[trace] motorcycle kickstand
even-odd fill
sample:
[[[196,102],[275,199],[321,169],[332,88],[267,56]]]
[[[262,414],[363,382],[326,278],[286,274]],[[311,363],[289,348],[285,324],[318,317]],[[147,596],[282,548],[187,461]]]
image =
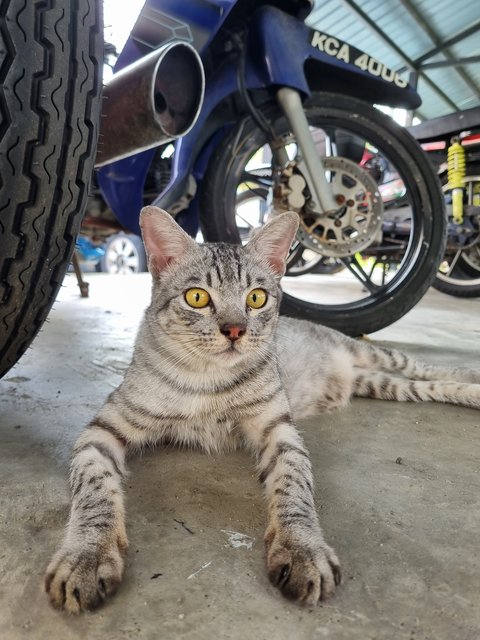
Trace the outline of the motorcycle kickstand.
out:
[[[89,283],[84,280],[79,260],[77,251],[75,249],[72,258],[72,263],[77,280],[78,285],[80,290],[80,294],[82,298],[89,298]]]
[[[289,87],[281,87],[275,96],[295,136],[302,160],[298,167],[304,172],[310,190],[322,212],[338,210],[338,204],[334,200],[330,185],[326,178],[323,163],[318,153],[310,131],[308,121],[305,114],[299,92]]]

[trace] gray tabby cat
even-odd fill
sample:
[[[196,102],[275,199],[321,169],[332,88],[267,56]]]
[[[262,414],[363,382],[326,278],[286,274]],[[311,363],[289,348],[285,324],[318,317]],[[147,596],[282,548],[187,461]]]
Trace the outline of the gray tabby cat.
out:
[[[268,503],[268,524],[265,537],[267,567],[270,580],[286,597],[311,605],[332,595],[341,581],[340,565],[334,550],[324,541],[314,504],[312,472],[309,457],[294,422],[303,416],[344,407],[353,395],[402,401],[440,401],[480,408],[480,373],[424,366],[401,353],[354,340],[332,330],[306,322],[277,317],[281,295],[279,281],[285,270],[285,257],[297,230],[297,214],[285,213],[275,217],[257,233],[245,247],[222,244],[197,245],[164,211],[148,206],[141,212],[141,223],[153,281],[152,300],[139,331],[132,360],[122,383],[110,396],[101,410],[75,444],[71,466],[72,507],[63,542],[48,568],[44,585],[54,606],[72,613],[95,607],[114,592],[121,581],[128,544],[122,490],[126,454],[140,450],[146,444],[167,442],[203,448],[207,452],[228,450],[240,444],[252,451]]]

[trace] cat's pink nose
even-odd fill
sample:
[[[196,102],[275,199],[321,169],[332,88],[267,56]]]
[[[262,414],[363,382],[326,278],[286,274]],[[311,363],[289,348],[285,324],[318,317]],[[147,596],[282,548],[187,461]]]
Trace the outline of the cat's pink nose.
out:
[[[220,332],[233,342],[240,339],[246,332],[246,326],[242,324],[226,324],[220,327]]]

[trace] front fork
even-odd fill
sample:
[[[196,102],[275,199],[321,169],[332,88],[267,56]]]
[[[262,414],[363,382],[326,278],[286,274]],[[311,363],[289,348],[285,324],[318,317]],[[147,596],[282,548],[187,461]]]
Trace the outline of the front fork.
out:
[[[314,201],[312,205],[315,210],[325,212],[337,210],[338,206],[334,199],[329,182],[327,180],[322,160],[317,151],[303,107],[300,95],[298,91],[288,87],[281,87],[275,96],[288,122],[295,137],[298,149],[298,154],[301,158],[297,165],[303,173]]]

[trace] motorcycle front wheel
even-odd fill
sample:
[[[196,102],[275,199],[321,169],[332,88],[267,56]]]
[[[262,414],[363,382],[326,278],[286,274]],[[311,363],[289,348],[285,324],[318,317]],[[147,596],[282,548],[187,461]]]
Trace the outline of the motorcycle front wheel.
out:
[[[281,310],[284,314],[328,325],[350,335],[359,335],[379,330],[400,318],[419,301],[435,277],[444,249],[446,226],[445,207],[438,179],[420,148],[407,131],[371,105],[353,98],[334,94],[315,93],[305,102],[304,107],[319,154],[326,157],[331,170],[327,171],[337,202],[348,197],[358,208],[358,228],[346,228],[341,247],[336,247],[334,241],[315,236],[315,222],[309,226],[308,216],[303,215],[304,234],[296,238],[321,251],[323,241],[327,256],[346,267],[333,274],[315,273],[315,268],[294,278],[286,276],[281,282],[284,293]],[[273,190],[277,167],[273,166],[265,135],[249,116],[230,131],[211,159],[202,187],[201,226],[206,241],[245,242],[236,208],[247,190]],[[387,184],[388,177],[381,177],[385,184],[376,185],[376,197],[384,202],[370,208],[372,176],[364,176],[368,169],[362,169],[358,149],[364,149],[386,160],[395,185],[393,196]],[[278,137],[282,138],[293,164],[298,151],[285,117],[275,104],[263,108],[263,113]],[[334,159],[344,154],[348,162]],[[345,140],[355,141],[353,145],[344,145]]]
[[[102,82],[103,54],[103,32],[100,2],[84,2],[78,0],[50,3],[39,0],[11,0],[2,4],[0,19],[1,52],[0,121],[0,376],[10,369],[27,348],[41,327],[55,299],[71,258],[87,198],[96,150]]]

